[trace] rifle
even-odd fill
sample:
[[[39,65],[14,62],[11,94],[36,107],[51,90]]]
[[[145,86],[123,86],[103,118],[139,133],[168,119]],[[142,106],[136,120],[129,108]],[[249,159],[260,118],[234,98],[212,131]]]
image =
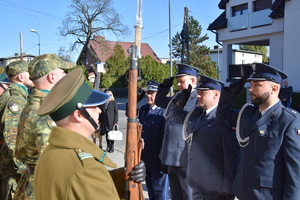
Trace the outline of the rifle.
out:
[[[135,44],[130,47],[128,51],[131,55],[129,74],[128,93],[128,110],[127,117],[128,115],[127,128],[126,146],[125,157],[125,169],[126,189],[126,200],[140,200],[144,199],[143,194],[142,184],[129,180],[129,173],[135,165],[136,165],[140,162],[143,143],[141,138],[141,134],[142,126],[138,123],[137,116],[137,92],[138,70],[138,58],[140,58],[141,34],[142,25],[141,10],[142,0],[137,0],[137,11],[136,15],[135,36]]]

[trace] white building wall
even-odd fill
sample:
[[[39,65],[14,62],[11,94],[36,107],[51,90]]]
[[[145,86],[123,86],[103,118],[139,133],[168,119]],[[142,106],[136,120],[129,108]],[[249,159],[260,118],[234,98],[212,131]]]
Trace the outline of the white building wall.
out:
[[[300,52],[298,49],[300,46],[300,25],[299,21],[300,17],[300,0],[296,0],[294,1],[285,1],[285,12],[284,21],[283,52],[283,70],[288,74],[289,78],[289,84],[293,86],[295,92],[300,92],[299,76],[300,72]]]

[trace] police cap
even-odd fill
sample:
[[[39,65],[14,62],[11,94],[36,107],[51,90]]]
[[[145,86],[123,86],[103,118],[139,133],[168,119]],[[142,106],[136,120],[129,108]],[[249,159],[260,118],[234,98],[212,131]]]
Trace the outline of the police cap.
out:
[[[269,65],[262,63],[254,63],[253,62],[252,67],[253,72],[247,80],[249,81],[253,80],[266,81],[270,81],[278,83],[281,83],[283,79],[285,79],[289,76],[282,71]]]
[[[177,72],[175,76],[182,76],[191,75],[196,76],[199,71],[200,73],[200,70],[199,69],[192,66],[185,64],[180,63],[176,64],[176,66]]]
[[[217,90],[221,91],[221,90],[224,85],[224,83],[223,82],[207,76],[200,74],[197,75],[198,83],[195,89],[204,90]]]
[[[55,85],[43,101],[37,112],[38,115],[45,115],[49,114],[54,121],[58,121],[66,117],[72,113],[77,109],[79,104],[83,107],[96,106],[100,105],[106,102],[110,97],[110,95],[105,93],[94,90],[92,90],[86,82],[81,68],[77,68],[70,72],[56,83]]]
[[[21,73],[29,71],[28,70],[28,63],[26,61],[22,60],[12,61],[6,68],[5,71],[6,71],[6,75],[9,77],[13,77]]]
[[[149,80],[147,84],[147,88],[146,92],[157,92],[158,91],[158,87],[159,83],[155,82],[157,81]]]

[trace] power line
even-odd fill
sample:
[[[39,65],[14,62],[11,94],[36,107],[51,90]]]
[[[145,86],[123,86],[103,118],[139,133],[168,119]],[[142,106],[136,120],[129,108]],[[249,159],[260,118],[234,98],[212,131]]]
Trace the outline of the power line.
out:
[[[169,30],[170,29],[165,29],[167,30],[162,31],[148,37],[142,39],[144,40],[148,39],[160,34],[165,32]],[[173,28],[178,26],[182,24],[183,23],[180,23],[172,27]]]
[[[62,18],[55,16],[52,14],[39,11],[35,10],[22,6],[9,2],[5,0],[0,0],[1,1],[14,6],[15,8],[19,8],[27,10],[33,12],[48,16],[49,17],[50,17],[61,20]],[[8,5],[2,4],[0,5],[2,5],[11,7],[13,7]],[[5,11],[8,12],[10,11]],[[20,14],[19,12],[18,14]]]

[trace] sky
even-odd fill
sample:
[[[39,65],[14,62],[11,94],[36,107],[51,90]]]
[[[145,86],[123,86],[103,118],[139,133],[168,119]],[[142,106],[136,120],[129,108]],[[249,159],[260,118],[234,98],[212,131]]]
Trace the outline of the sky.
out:
[[[62,37],[58,35],[59,29],[69,10],[69,6],[72,0],[29,0],[25,1],[17,0],[0,0],[0,21],[1,25],[0,34],[0,58],[12,56],[16,53],[20,53],[20,32],[22,32],[23,44],[23,52],[29,54],[38,55],[39,51],[38,43],[40,39],[40,54],[54,53],[58,54],[58,49],[62,46],[69,49],[70,43],[76,42],[74,37]],[[219,0],[143,0],[142,9],[142,25],[143,25],[141,42],[149,44],[159,58],[169,58],[169,21],[171,21],[172,29],[172,37],[178,32],[180,33],[183,25],[184,7],[188,7],[189,15],[194,17],[200,24],[202,28],[201,36],[207,35],[209,39],[202,43],[211,48],[216,45],[215,34],[207,30],[208,26],[224,11],[218,8]],[[122,23],[126,25],[131,32],[131,36],[118,38],[109,32],[102,33],[108,41],[115,41],[134,42],[135,34],[136,0],[114,0],[114,7],[122,18]],[[71,53],[72,61],[76,61],[80,50]],[[171,20],[169,20],[169,1],[171,4]],[[38,34],[29,31],[33,28]]]

